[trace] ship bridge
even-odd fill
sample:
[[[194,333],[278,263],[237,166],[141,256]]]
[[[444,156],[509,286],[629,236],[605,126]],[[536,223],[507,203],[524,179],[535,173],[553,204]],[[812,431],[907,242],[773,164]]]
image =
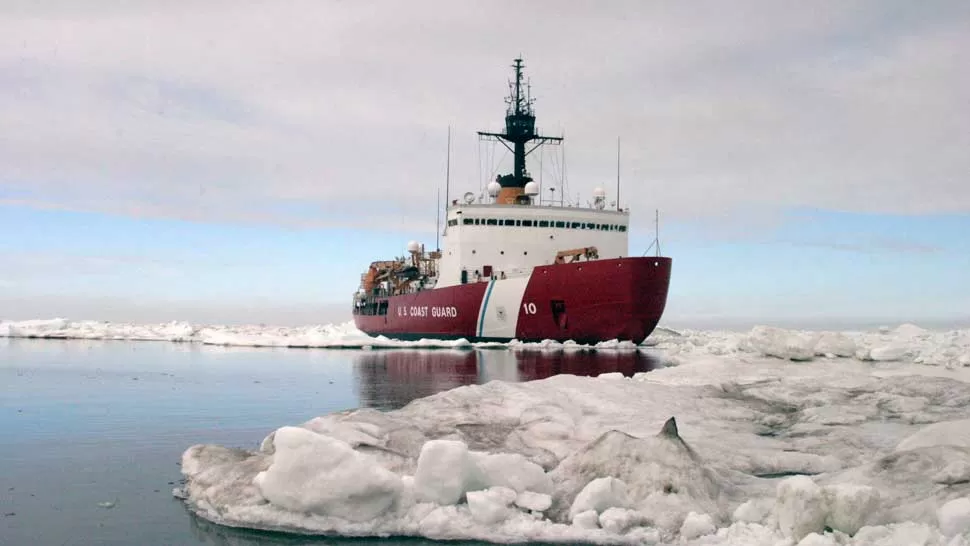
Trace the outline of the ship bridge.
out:
[[[623,257],[627,255],[629,212],[591,208],[547,206],[526,206],[495,203],[491,204],[459,204],[449,208],[439,268],[440,275],[436,287],[528,275],[537,266],[572,261]]]

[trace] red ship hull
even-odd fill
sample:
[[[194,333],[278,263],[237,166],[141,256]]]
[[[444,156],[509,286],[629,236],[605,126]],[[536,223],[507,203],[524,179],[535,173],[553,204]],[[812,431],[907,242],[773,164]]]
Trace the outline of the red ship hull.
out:
[[[594,343],[616,339],[640,343],[654,330],[665,309],[671,270],[671,259],[664,257],[629,257],[562,264],[536,266],[529,277],[486,281],[421,291],[381,299],[380,313],[368,314],[360,309],[353,310],[356,327],[369,335],[405,340],[426,339],[467,339],[471,341],[536,341],[549,340]]]

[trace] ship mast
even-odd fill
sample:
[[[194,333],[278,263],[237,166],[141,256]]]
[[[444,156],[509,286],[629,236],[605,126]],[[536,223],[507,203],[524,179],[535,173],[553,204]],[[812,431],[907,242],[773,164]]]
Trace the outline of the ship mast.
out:
[[[523,85],[523,77],[522,70],[524,66],[521,57],[514,60],[514,79],[509,82],[509,96],[505,99],[508,106],[505,118],[505,133],[477,132],[482,140],[497,140],[513,153],[514,163],[513,173],[498,176],[496,180],[502,188],[497,200],[501,203],[515,203],[518,196],[523,194],[526,184],[532,180],[526,168],[526,156],[543,144],[548,143],[558,143],[562,141],[561,137],[543,136],[536,134],[535,125],[534,102],[528,85]],[[530,149],[525,150],[528,143],[535,143]]]

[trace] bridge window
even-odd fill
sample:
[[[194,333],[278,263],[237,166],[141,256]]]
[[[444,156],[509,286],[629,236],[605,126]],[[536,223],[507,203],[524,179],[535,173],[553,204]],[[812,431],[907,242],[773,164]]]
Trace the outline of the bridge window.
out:
[[[487,225],[497,225],[497,220],[495,219],[487,219],[486,222]]]
[[[449,220],[448,221],[448,226],[454,226],[458,225],[458,223],[457,219],[451,219]]]
[[[515,220],[514,222],[516,226],[520,226],[522,225],[521,220]]]
[[[561,221],[557,221],[555,224],[555,227],[558,228],[564,228],[565,226],[565,222]]]
[[[522,226],[525,227],[532,227],[533,223],[533,221],[531,220],[522,220]]]
[[[600,225],[600,230],[605,230],[603,231],[609,230],[609,225],[605,224],[601,224],[603,225]]]
[[[505,219],[504,221],[504,225],[507,226],[514,226],[515,224],[515,220],[509,219]]]
[[[550,221],[542,220],[538,222],[538,227],[549,227],[549,222]]]
[[[470,225],[474,223],[474,220],[470,218],[463,218],[463,224],[466,225]]]
[[[620,225],[619,227],[619,231],[622,232],[626,232],[627,230],[627,226],[623,225]]]
[[[582,224],[578,222],[574,222],[571,224],[571,228],[574,229],[580,229],[581,225]]]

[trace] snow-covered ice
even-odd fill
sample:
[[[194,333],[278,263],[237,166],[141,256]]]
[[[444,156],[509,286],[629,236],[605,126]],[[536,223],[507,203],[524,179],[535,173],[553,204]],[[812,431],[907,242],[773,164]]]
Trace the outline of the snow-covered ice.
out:
[[[763,327],[748,334],[662,332],[653,350],[670,351],[676,365],[626,378],[610,374],[595,378],[563,375],[526,383],[493,382],[447,390],[387,413],[364,409],[327,415],[271,434],[259,450],[249,452],[213,446],[192,446],[182,457],[186,484],[179,492],[193,511],[215,523],[295,532],[352,535],[416,535],[439,539],[478,539],[501,543],[534,541],[607,544],[868,545],[970,545],[970,376],[963,367],[926,357],[945,353],[934,342],[966,350],[965,333],[935,333],[909,327],[866,334],[783,332]],[[873,348],[905,346],[898,361],[872,358]],[[268,475],[288,487],[280,501],[265,491]],[[367,518],[345,515],[359,504]],[[360,478],[347,486],[347,469]]]
[[[441,539],[477,539],[500,543],[539,541],[563,543],[753,545],[970,545],[970,330],[929,331],[910,324],[871,331],[815,332],[757,327],[745,333],[660,329],[645,343],[667,366],[629,378],[612,373],[593,378],[563,375],[526,383],[492,382],[445,391],[389,412],[364,409],[334,413],[270,432],[257,451],[198,444],[185,450],[181,467],[187,482],[175,492],[199,516],[220,524],[301,533],[364,536],[410,535]],[[145,339],[232,345],[284,347],[469,347],[468,342],[401,342],[365,336],[349,324],[292,328],[201,326],[180,323],[146,326],[56,320],[0,323],[0,336],[102,339]],[[505,344],[508,350],[584,350],[590,347],[547,342]],[[595,349],[637,349],[609,342]]]
[[[884,328],[874,331],[820,332],[783,329],[759,325],[746,332],[681,330],[659,327],[642,345],[663,350],[672,365],[701,355],[720,356],[762,356],[795,361],[843,358],[879,362],[899,361],[946,367],[970,367],[970,329],[939,331],[926,330],[909,323],[893,328]],[[371,337],[356,329],[352,322],[297,327],[202,325],[180,322],[146,325],[92,321],[75,321],[60,318],[47,320],[0,321],[0,338],[94,339],[187,342],[226,346],[316,348],[510,348],[516,350],[635,350],[639,348],[630,342],[607,341],[591,346],[548,340],[536,343],[471,343],[466,340],[435,340],[397,341],[381,336]]]

